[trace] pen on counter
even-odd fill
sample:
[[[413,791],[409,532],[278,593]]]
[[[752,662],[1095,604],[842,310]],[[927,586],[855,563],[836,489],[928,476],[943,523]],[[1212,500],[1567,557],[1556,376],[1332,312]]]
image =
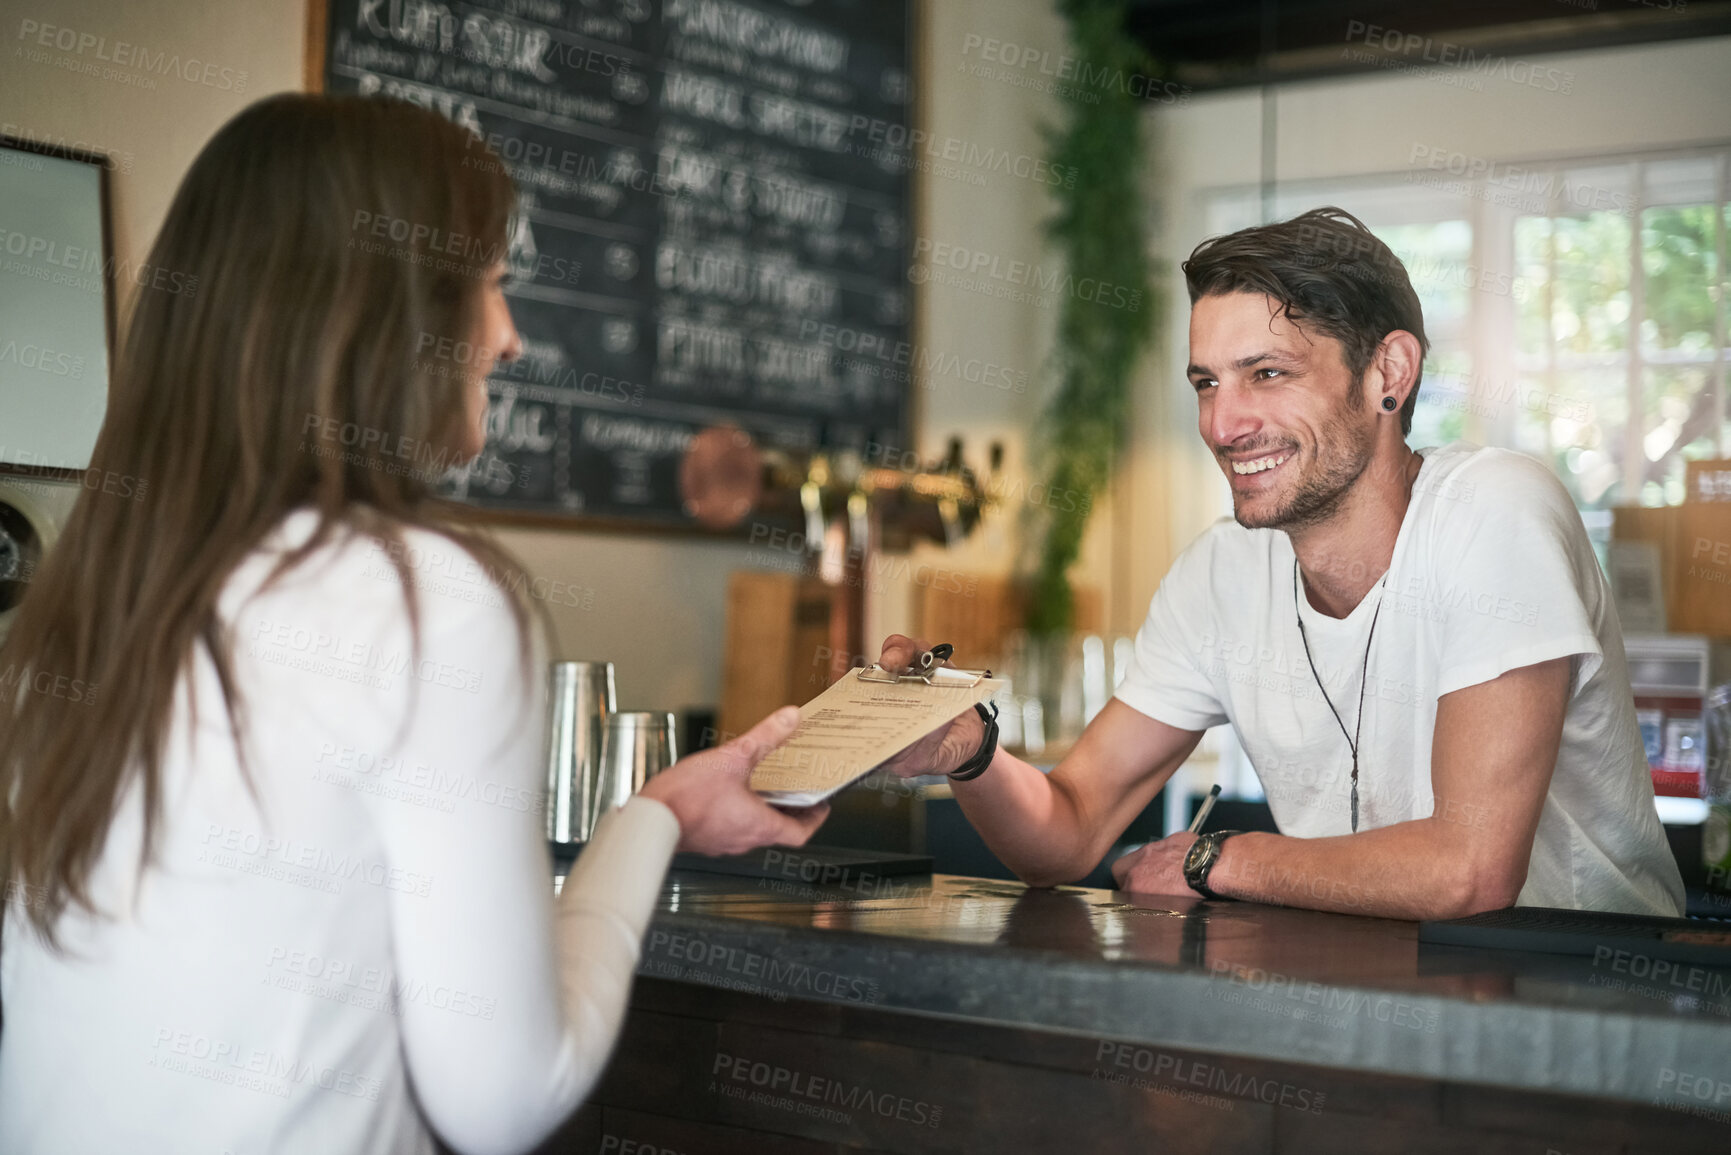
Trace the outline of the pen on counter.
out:
[[[1199,832],[1218,798],[1222,787],[1217,783],[1212,788],[1208,796],[1204,800],[1188,829],[1188,833],[1195,834]]]

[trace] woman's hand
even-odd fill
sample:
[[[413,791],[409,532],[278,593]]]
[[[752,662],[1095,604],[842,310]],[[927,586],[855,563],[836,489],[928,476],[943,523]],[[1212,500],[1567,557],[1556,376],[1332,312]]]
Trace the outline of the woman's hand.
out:
[[[977,711],[970,708],[953,720],[912,744],[881,765],[879,769],[905,778],[936,774],[947,774],[963,765],[980,750],[985,736],[985,727]],[[900,671],[910,666],[919,654],[931,648],[925,642],[896,634],[887,638],[882,646],[879,663],[884,669]]]
[[[798,725],[798,708],[789,706],[771,714],[751,730],[719,747],[691,754],[650,779],[639,792],[670,807],[681,825],[680,850],[709,855],[740,854],[765,845],[801,846],[829,815],[827,803],[790,812],[772,807],[748,787],[750,773],[759,761],[793,734]]]

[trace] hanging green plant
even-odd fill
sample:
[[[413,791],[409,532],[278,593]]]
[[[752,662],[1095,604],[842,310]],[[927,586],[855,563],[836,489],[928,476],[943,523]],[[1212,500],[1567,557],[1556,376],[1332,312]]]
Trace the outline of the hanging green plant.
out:
[[[1047,406],[1037,450],[1053,500],[1041,510],[1042,532],[1026,624],[1031,634],[1050,637],[1071,629],[1075,601],[1067,573],[1078,556],[1091,507],[1109,482],[1128,421],[1131,374],[1151,334],[1156,307],[1144,234],[1142,187],[1144,96],[1160,71],[1125,30],[1123,0],[1059,0],[1080,72],[1067,89],[1064,127],[1048,134],[1050,162],[1067,176],[1052,188],[1059,207],[1046,229],[1064,258],[1066,277],[1052,364],[1059,383]]]

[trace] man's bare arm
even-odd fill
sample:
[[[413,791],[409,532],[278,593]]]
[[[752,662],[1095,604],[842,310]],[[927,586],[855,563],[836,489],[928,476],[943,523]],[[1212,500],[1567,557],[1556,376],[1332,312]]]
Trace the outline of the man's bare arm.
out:
[[[1142,714],[1114,699],[1097,715],[1067,757],[1050,774],[1000,749],[985,772],[974,780],[953,783],[954,796],[989,848],[1023,881],[1036,886],[1054,885],[1085,877],[1193,750],[1203,732],[1177,729]],[[984,728],[971,710],[946,727],[898,755],[885,768],[899,774],[948,773],[980,748]],[[887,667],[904,668],[927,645],[917,640],[894,634],[884,642],[880,661]]]
[[[1354,835],[1307,839],[1252,832],[1229,838],[1209,878],[1209,888],[1229,897],[1342,912],[1412,919],[1457,917],[1514,904],[1524,883],[1541,810],[1558,754],[1569,689],[1570,659],[1561,658],[1509,671],[1492,681],[1456,691],[1439,698],[1432,756],[1433,815]],[[1118,873],[1124,889],[1188,894],[1179,866],[1192,838],[1175,835],[1144,848]],[[1361,783],[1377,769],[1361,768]]]
[[[1196,746],[1203,733],[1172,728],[1112,698],[1094,719],[1067,756],[1049,774],[1000,750],[981,778],[953,784],[953,793],[968,818],[994,854],[1023,881],[1033,886],[1052,886],[1085,877],[1111,848],[1115,839],[1148,804]]]

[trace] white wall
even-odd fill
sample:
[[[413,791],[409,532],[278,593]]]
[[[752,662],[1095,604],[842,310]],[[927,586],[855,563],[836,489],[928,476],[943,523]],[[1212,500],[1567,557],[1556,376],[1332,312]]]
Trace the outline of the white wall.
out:
[[[928,0],[923,7],[921,129],[931,135],[917,193],[915,232],[932,246],[915,267],[989,259],[1000,271],[1016,261],[1050,267],[1058,260],[1041,227],[1055,209],[1049,185],[1032,175],[1019,178],[1005,166],[1033,173],[1024,163],[1049,151],[1041,127],[1060,125],[1062,108],[1049,72],[1067,49],[1066,27],[1050,5],[1043,3],[995,3],[990,0]],[[971,288],[928,281],[923,287],[915,332],[920,349],[948,365],[974,363],[1003,367],[1016,384],[1012,389],[972,383],[955,374],[935,375],[917,393],[918,452],[928,459],[941,455],[951,436],[963,436],[971,464],[984,468],[989,442],[1000,439],[1006,447],[1004,492],[1010,499],[957,550],[920,546],[912,559],[972,572],[1002,574],[1015,568],[1025,505],[1021,499],[1039,479],[1029,458],[1028,438],[1053,384],[1047,369],[1056,327],[1056,302],[1034,303],[988,296]],[[1076,580],[1104,585],[1109,578],[1109,517],[1104,510],[1094,522]],[[909,621],[905,590],[892,589],[876,601],[869,626],[899,630]],[[999,60],[1029,57],[1036,52],[1047,54],[1019,68],[1004,67]],[[979,163],[944,162],[944,155],[972,157]]]
[[[302,86],[306,15],[304,4],[265,0],[0,0],[0,33],[6,54],[0,72],[0,121],[7,132],[116,154],[121,166],[113,181],[114,252],[120,260],[141,261],[195,152],[221,124],[256,98]],[[624,704],[671,708],[718,701],[727,575],[739,567],[786,561],[739,545],[666,537],[510,529],[499,535],[538,575],[595,591],[587,609],[556,607],[557,647],[564,656],[615,660]],[[1012,473],[1024,473],[1024,444],[1053,324],[1047,311],[962,290],[933,288],[922,294],[917,328],[929,348],[1011,366],[1032,382],[1024,395],[948,378],[921,392],[915,449],[929,458],[939,455],[952,432],[965,434],[971,460],[983,466],[987,441],[1004,440]],[[1043,91],[961,73],[968,36],[1005,38],[1062,53],[1063,27],[1048,3],[945,0],[927,4],[925,50],[915,78],[934,139],[1037,156],[1045,150],[1036,125],[1056,114],[1056,98]],[[917,232],[931,239],[1004,254],[1005,259],[1049,260],[1038,225],[1051,209],[1043,185],[963,163],[920,178]],[[17,54],[28,20],[217,66],[211,85],[157,76],[152,87],[122,82],[139,70],[103,68],[88,51],[78,58],[99,71],[72,70]],[[1002,573],[1011,565],[1013,509],[943,562],[953,568]],[[892,583],[867,606],[872,633],[909,627],[906,585]],[[1095,534],[1088,555],[1102,571],[1103,535]]]

